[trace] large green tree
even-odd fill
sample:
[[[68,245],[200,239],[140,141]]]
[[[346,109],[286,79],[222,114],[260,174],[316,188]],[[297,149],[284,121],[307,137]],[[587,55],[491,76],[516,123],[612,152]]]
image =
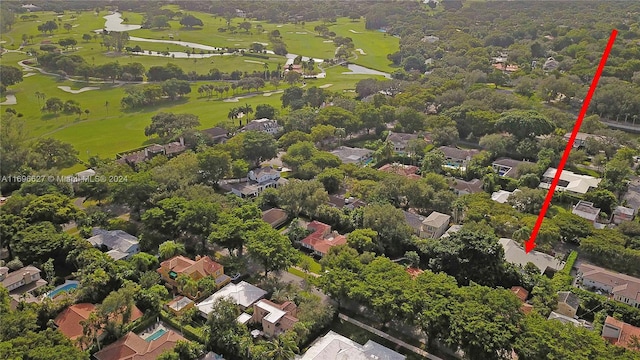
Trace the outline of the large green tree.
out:
[[[289,239],[278,231],[264,222],[263,225],[251,232],[248,236],[248,241],[246,245],[247,250],[250,256],[263,266],[265,273],[266,278],[270,271],[281,271],[296,263],[298,259],[298,253],[293,247]]]

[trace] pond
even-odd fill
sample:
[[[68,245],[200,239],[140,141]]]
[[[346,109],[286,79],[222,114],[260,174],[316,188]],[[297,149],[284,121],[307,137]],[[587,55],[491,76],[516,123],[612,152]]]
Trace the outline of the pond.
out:
[[[123,20],[120,13],[116,12],[103,17],[106,20],[104,28],[108,31],[114,31],[119,32],[135,30],[139,29],[143,26],[139,25],[122,24]],[[99,30],[100,31],[103,29]]]

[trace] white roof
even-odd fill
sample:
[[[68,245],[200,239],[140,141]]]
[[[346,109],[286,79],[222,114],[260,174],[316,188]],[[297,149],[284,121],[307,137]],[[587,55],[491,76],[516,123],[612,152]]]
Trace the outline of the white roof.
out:
[[[495,192],[491,194],[491,199],[499,203],[503,204],[507,202],[509,197],[514,193],[519,191],[521,190],[517,189],[512,192],[511,192],[504,190],[500,190]]]
[[[268,312],[268,313],[263,319],[273,324],[277,323],[280,319],[286,315],[286,312],[266,302],[266,301],[261,300],[256,303],[256,306]]]
[[[552,256],[533,250],[527,254],[524,249],[511,239],[505,238],[501,238],[498,242],[503,246],[505,254],[505,260],[510,263],[523,266],[524,267],[529,261],[538,267],[542,273],[548,268],[558,271],[564,267],[565,263],[560,261]]]
[[[121,230],[106,231],[106,230],[96,228],[92,232],[93,236],[86,240],[93,245],[98,247],[104,245],[110,250],[117,250],[124,253],[128,252],[134,246],[138,244],[138,238]]]
[[[106,254],[115,260],[121,260],[126,258],[131,254],[124,252],[120,251],[116,249],[114,249],[107,251]]]
[[[581,175],[567,170],[563,170],[559,180],[569,182],[565,187],[559,185],[556,188],[557,191],[563,191],[565,190],[577,193],[584,194],[588,191],[590,187],[597,187],[601,180],[601,179],[586,175]],[[554,178],[558,169],[549,167],[542,177],[545,178]],[[542,181],[539,187],[548,189],[551,185]]]
[[[252,316],[249,314],[243,312],[237,317],[236,321],[242,324],[245,324],[251,320]]]
[[[406,360],[405,356],[375,342],[370,340],[364,345],[355,342],[350,339],[330,330],[326,335],[316,341],[301,357],[297,357],[298,360]]]
[[[259,288],[244,281],[237,284],[230,283],[215,293],[196,305],[200,312],[207,315],[211,313],[214,304],[218,299],[226,297],[229,298],[237,304],[245,308],[247,308],[260,299],[265,296],[267,292]]]
[[[423,224],[434,227],[439,228],[444,225],[449,223],[451,217],[448,215],[434,211],[427,217],[427,218],[422,221]]]

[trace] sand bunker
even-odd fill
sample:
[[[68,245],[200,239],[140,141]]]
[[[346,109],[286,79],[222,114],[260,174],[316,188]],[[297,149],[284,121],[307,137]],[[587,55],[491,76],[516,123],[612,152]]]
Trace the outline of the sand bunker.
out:
[[[307,32],[296,32],[296,34],[307,34]]]
[[[14,94],[7,94],[6,97],[6,101],[0,103],[0,105],[15,105],[17,104],[17,100]]]
[[[326,88],[328,88],[334,85],[332,84],[325,84],[318,87],[324,89]]]
[[[361,32],[356,31],[352,29],[349,30],[349,31],[355,34],[361,34]]]
[[[366,55],[366,53],[360,48],[356,49],[356,51],[357,51],[362,55]]]
[[[35,73],[25,73],[27,74],[23,74],[23,78],[29,77],[37,74]]]
[[[80,89],[76,90],[71,89],[69,86],[58,86],[58,88],[66,92],[74,94],[78,94],[84,92],[94,90],[98,90],[101,88],[97,87],[84,87]]]
[[[251,63],[260,64],[264,64],[264,62],[257,61],[253,60],[244,60],[244,62]]]

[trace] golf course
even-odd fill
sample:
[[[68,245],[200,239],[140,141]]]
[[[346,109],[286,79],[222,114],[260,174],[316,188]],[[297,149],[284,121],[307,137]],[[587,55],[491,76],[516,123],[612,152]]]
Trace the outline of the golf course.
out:
[[[23,69],[23,81],[11,86],[0,100],[1,112],[9,108],[20,114],[30,138],[51,137],[70,143],[79,151],[79,158],[86,161],[90,156],[112,157],[121,152],[155,142],[144,135],[144,130],[156,112],[190,113],[198,116],[203,130],[226,120],[230,109],[242,105],[271,104],[284,115],[287,109],[281,109],[280,93],[290,85],[282,79],[279,84],[268,81],[259,89],[241,89],[205,97],[197,90],[203,85],[229,85],[228,81],[196,80],[198,75],[207,75],[214,68],[223,73],[241,72],[245,74],[270,72],[284,68],[297,56],[315,59],[317,78],[302,79],[294,85],[308,87],[316,86],[352,97],[356,82],[366,78],[383,78],[395,70],[386,56],[398,50],[399,39],[379,31],[366,30],[364,19],[337,18],[333,23],[314,22],[277,24],[238,18],[226,19],[202,12],[187,12],[203,21],[203,26],[188,28],[181,26],[178,20],[169,20],[169,28],[141,28],[143,13],[104,11],[68,11],[63,14],[51,12],[35,12],[33,16],[17,20],[10,30],[2,34],[0,39],[3,50],[0,63]],[[61,40],[71,38],[77,41],[75,45],[59,48],[64,55],[77,55],[93,66],[116,62],[121,65],[140,63],[147,70],[155,66],[177,65],[187,74],[191,73],[196,79],[190,79],[191,92],[177,100],[133,109],[121,107],[121,101],[128,89],[148,86],[147,81],[102,80],[94,77],[66,76],[43,70],[33,54],[42,55],[41,46],[51,44],[58,45]],[[331,39],[316,32],[319,25],[325,26],[338,37],[350,37],[354,46],[346,59],[353,67],[324,63],[322,59],[334,59],[337,47]],[[100,35],[105,30],[111,33],[126,30],[129,36],[126,46],[132,48],[139,46],[142,52],[118,51],[104,47]],[[56,97],[65,102],[72,100],[78,103],[82,114],[42,111],[45,100]],[[282,43],[286,44],[287,56],[274,54],[269,34],[278,29]],[[237,25],[248,21],[251,25],[250,30],[220,31],[221,27]],[[58,28],[52,31],[39,31],[37,27],[49,21],[57,22]],[[257,42],[265,48],[260,54],[244,54]],[[83,169],[81,164],[64,171],[73,172]],[[178,6],[167,6],[174,11],[179,11]],[[231,48],[237,51],[227,52],[221,50]]]

